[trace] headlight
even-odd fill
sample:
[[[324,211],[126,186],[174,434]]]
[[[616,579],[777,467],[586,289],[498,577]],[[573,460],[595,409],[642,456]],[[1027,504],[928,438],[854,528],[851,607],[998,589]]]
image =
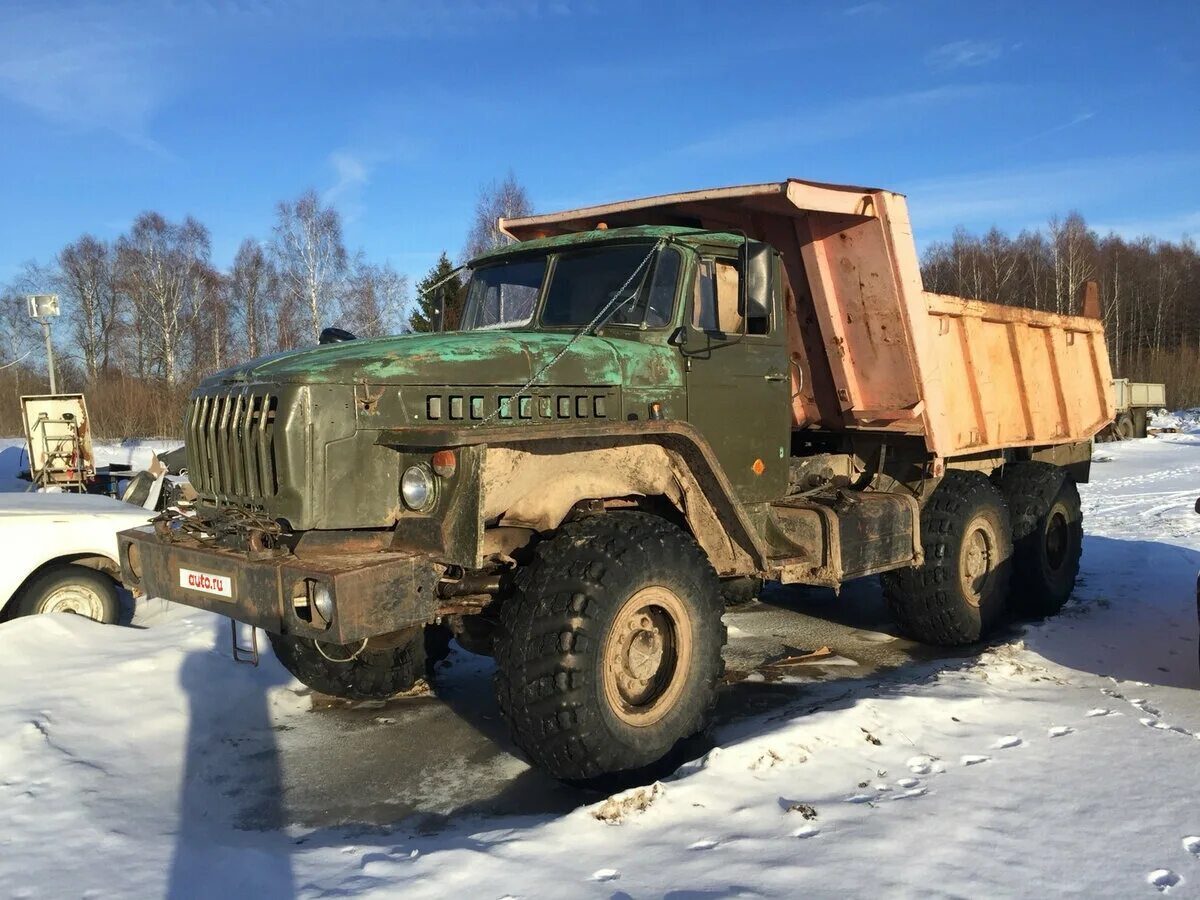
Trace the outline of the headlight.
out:
[[[404,503],[412,510],[419,511],[426,509],[431,505],[434,498],[434,478],[432,472],[423,465],[414,465],[405,470],[401,483],[401,492]]]
[[[334,612],[332,595],[328,585],[317,581],[312,588],[312,604],[316,611],[327,625],[332,622]]]

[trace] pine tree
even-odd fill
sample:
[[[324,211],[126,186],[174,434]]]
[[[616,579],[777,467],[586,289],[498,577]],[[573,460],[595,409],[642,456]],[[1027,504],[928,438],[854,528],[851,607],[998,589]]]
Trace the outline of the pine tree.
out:
[[[413,332],[428,332],[437,330],[439,308],[445,308],[444,330],[449,331],[457,330],[460,324],[465,296],[462,282],[457,274],[450,276],[455,267],[444,250],[438,261],[416,285],[416,308],[410,319],[410,326]],[[432,286],[448,278],[443,285],[431,291]]]

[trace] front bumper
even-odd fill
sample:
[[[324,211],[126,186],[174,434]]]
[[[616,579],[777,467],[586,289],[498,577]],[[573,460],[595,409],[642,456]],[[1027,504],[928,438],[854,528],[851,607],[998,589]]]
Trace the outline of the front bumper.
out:
[[[147,526],[122,532],[118,536],[123,582],[151,596],[222,614],[269,632],[309,637],[336,644],[347,644],[431,621],[436,613],[436,588],[441,571],[422,554],[387,552],[354,552],[272,556],[254,554],[213,547],[186,537],[163,538]],[[331,596],[333,612],[328,623],[309,605],[296,599],[306,597],[306,585],[321,585]],[[181,569],[214,577],[207,591],[181,585]]]

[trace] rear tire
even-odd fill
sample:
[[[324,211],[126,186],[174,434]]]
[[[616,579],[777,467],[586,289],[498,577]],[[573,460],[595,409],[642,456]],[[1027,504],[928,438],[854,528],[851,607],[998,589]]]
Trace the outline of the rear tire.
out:
[[[1131,417],[1128,413],[1121,413],[1117,418],[1113,427],[1113,434],[1114,440],[1122,441],[1132,439],[1135,435],[1135,430],[1133,421]]]
[[[320,693],[349,700],[379,700],[412,689],[421,678],[431,677],[434,664],[448,655],[449,634],[440,626],[416,626],[398,635],[385,647],[372,647],[370,641],[360,652],[360,644],[338,645],[299,636],[267,633],[278,661],[294,676],[309,688]]]
[[[1012,576],[1011,604],[1014,610],[1029,617],[1041,618],[1058,613],[1071,595],[1078,574],[1082,547],[1082,515],[1079,495],[1073,478],[1058,466],[1030,461],[1006,464],[999,486],[1009,505],[1014,545]]]
[[[1010,519],[1002,495],[982,474],[950,469],[931,495],[921,511],[921,532],[925,560],[922,566],[885,573],[882,579],[886,599],[898,623],[908,634],[925,643],[949,646],[969,644],[980,640],[1003,614],[1008,592],[1012,546]]]
[[[674,761],[674,749],[709,725],[724,667],[721,651],[726,639],[720,583],[703,552],[690,535],[663,519],[636,511],[593,516],[564,525],[553,538],[539,543],[530,562],[518,571],[513,594],[504,603],[495,642],[497,698],[514,740],[534,764],[558,779],[611,788],[629,779],[646,777],[652,768]]]
[[[20,616],[59,612],[76,614],[103,624],[116,624],[120,615],[120,602],[114,581],[104,573],[81,565],[63,564],[49,567],[35,575],[19,592],[16,598],[15,615]]]

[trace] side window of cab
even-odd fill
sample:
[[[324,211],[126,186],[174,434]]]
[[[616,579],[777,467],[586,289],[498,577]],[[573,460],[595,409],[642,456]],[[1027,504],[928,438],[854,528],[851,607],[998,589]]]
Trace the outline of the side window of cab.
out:
[[[735,259],[702,259],[697,273],[693,303],[692,325],[696,328],[707,332],[735,335],[743,331],[743,316],[740,307],[740,274]],[[750,335],[763,335],[769,332],[769,315],[751,315],[746,323],[746,333]]]

